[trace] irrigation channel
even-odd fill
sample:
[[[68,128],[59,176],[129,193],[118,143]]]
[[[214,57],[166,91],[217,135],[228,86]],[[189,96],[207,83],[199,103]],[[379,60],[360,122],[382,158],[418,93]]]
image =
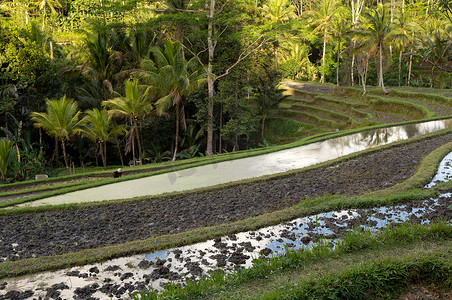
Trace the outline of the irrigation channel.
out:
[[[0,282],[0,299],[25,299],[29,298],[56,299],[125,299],[133,292],[152,288],[157,291],[170,281],[184,284],[186,279],[195,280],[208,275],[208,271],[217,270],[231,270],[250,267],[254,259],[261,255],[269,257],[282,253],[288,249],[310,248],[321,239],[336,244],[339,236],[359,226],[364,227],[371,231],[378,231],[394,223],[401,223],[409,220],[423,224],[427,224],[433,219],[440,217],[450,218],[450,211],[447,207],[452,204],[452,193],[445,193],[437,198],[411,202],[407,204],[366,209],[353,209],[329,212],[296,219],[279,225],[263,228],[259,230],[239,233],[187,246],[151,253],[116,259],[102,263],[9,279]],[[430,188],[441,182],[447,181],[452,178],[452,151],[443,159],[433,180],[424,188]]]
[[[150,289],[159,290],[169,281],[183,283],[188,279],[198,279],[212,270],[231,270],[250,267],[254,258],[262,255],[268,257],[276,255],[288,249],[310,248],[321,239],[334,243],[338,242],[338,237],[358,226],[364,226],[372,231],[378,231],[390,224],[403,222],[408,220],[425,224],[438,217],[444,217],[451,221],[449,207],[452,203],[452,195],[448,193],[433,199],[414,201],[407,204],[366,209],[352,209],[322,213],[297,219],[277,225],[253,231],[239,233],[192,245],[151,253],[119,258],[101,263],[14,278],[0,280],[0,299],[74,299],[125,299],[133,292]],[[373,144],[378,139],[389,139],[395,135],[411,137],[417,132],[431,132],[418,124],[410,128],[396,131],[381,130],[384,134],[363,135],[368,144]],[[435,178],[424,188],[431,188],[439,182],[447,181],[452,178],[452,152],[440,164]],[[444,124],[434,125],[439,129],[444,128]],[[339,147],[344,151],[350,144]]]
[[[20,206],[32,206],[53,205],[123,199],[181,191],[212,186],[231,182],[289,171],[306,167],[374,147],[406,139],[452,127],[452,119],[448,119],[369,130],[353,134],[338,137],[310,144],[257,156],[221,162],[153,176],[110,184],[55,196],[19,205]]]

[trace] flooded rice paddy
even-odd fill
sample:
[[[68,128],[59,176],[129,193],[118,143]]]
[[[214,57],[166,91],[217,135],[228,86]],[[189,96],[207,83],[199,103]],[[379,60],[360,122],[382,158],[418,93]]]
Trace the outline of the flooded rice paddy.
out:
[[[452,194],[446,193],[436,198],[410,202],[406,204],[368,209],[354,209],[322,213],[297,219],[281,224],[252,231],[239,233],[192,245],[151,253],[116,259],[102,263],[9,279],[0,280],[0,299],[81,299],[123,299],[135,291],[151,289],[160,290],[167,283],[171,281],[182,283],[186,280],[197,279],[207,275],[211,270],[232,270],[251,267],[253,259],[261,255],[270,257],[289,249],[309,248],[321,239],[336,243],[339,236],[359,226],[363,226],[373,231],[381,230],[389,225],[409,221],[427,225],[431,220],[441,217],[451,220],[451,210],[447,208],[452,204]],[[440,165],[436,176],[426,188],[430,188],[441,182],[448,181],[452,175],[452,153],[444,158]]]
[[[284,172],[302,168],[374,147],[414,137],[447,128],[452,127],[452,119],[448,119],[407,125],[376,129],[330,139],[298,147],[257,156],[211,164],[134,180],[125,181],[51,197],[20,205],[21,206],[36,206],[99,201],[129,198],[195,189],[241,180]]]

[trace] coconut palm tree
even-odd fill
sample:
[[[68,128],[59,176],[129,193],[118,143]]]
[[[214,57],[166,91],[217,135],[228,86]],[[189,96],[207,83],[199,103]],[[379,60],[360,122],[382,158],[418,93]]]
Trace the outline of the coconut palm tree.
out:
[[[119,125],[112,128],[112,120],[113,114],[108,114],[105,109],[100,110],[96,108],[86,111],[86,115],[84,118],[84,123],[82,126],[82,134],[99,144],[99,152],[101,156],[103,164],[104,169],[106,169],[106,143],[114,138],[127,132],[123,126]]]
[[[128,133],[128,141],[126,149],[126,153],[133,149],[135,138],[137,141],[140,161],[142,158],[142,147],[139,132],[139,123],[144,117],[150,113],[153,107],[147,99],[147,95],[149,90],[149,87],[142,93],[137,80],[131,81],[129,80],[125,82],[125,96],[105,101],[102,102],[102,105],[110,109],[110,113],[117,116],[124,117],[130,120],[132,125]]]
[[[424,34],[419,43],[418,50],[426,61],[432,65],[431,73],[431,83],[430,87],[433,87],[433,73],[435,69],[439,70],[439,73],[447,72],[450,73],[450,68],[448,67],[448,63],[452,54],[452,42],[450,32],[447,28],[443,28],[437,27],[432,33],[428,34]]]
[[[7,169],[8,167],[14,143],[8,139],[4,138],[3,138],[1,139],[0,140],[0,172],[2,181],[5,182],[6,180]]]
[[[337,37],[337,59],[336,74],[337,84],[338,88],[340,86],[339,75],[339,70],[341,51],[341,43],[343,39],[347,38],[351,31],[350,30],[350,25],[347,19],[343,14],[340,18],[337,18],[333,24],[332,30],[334,35]]]
[[[47,11],[47,7],[49,8],[51,13],[53,14],[57,14],[56,9],[59,8],[61,9],[63,7],[61,1],[59,0],[40,0],[36,2],[36,4],[41,11],[43,11],[43,17],[42,26],[42,30],[44,30],[45,26],[45,20]]]
[[[398,85],[401,86],[401,76],[402,56],[405,49],[410,43],[411,38],[413,35],[414,29],[416,25],[415,21],[410,21],[408,13],[404,12],[404,10],[400,9],[395,24],[396,24],[395,29],[397,36],[395,39],[395,43],[399,49],[399,53],[398,76]]]
[[[155,103],[157,114],[162,115],[168,111],[173,105],[175,108],[175,122],[176,120],[174,153],[172,159],[175,160],[178,149],[179,128],[182,126],[186,130],[184,102],[184,97],[189,95],[202,80],[197,69],[195,67],[195,58],[188,61],[183,57],[180,44],[167,40],[164,44],[164,49],[158,47],[153,47],[152,52],[154,57],[155,63],[147,64],[146,71],[142,76],[150,85],[152,89],[152,93],[159,98]]]
[[[271,25],[276,25],[276,32],[278,44],[279,44],[280,35],[279,34],[279,24],[284,20],[294,15],[294,10],[292,5],[289,0],[268,0],[267,4],[263,5],[262,10],[267,17],[271,20]],[[276,45],[275,50],[276,69],[278,69],[278,49],[279,45]]]
[[[371,11],[365,14],[365,18],[363,26],[363,30],[359,34],[365,38],[366,42],[373,52],[378,51],[379,55],[379,81],[381,86],[384,93],[388,93],[384,85],[383,76],[383,52],[385,47],[389,41],[393,39],[396,35],[393,30],[393,26],[390,21],[390,17],[385,7],[379,4],[378,8]]]
[[[34,122],[35,127],[44,129],[48,135],[56,138],[61,142],[65,165],[70,176],[70,167],[67,160],[66,147],[66,143],[70,138],[72,136],[80,132],[83,121],[79,119],[80,111],[79,112],[77,103],[63,96],[61,99],[55,100],[46,100],[46,112],[31,112],[31,118]]]
[[[315,27],[314,32],[321,32],[323,40],[322,66],[321,84],[325,82],[325,67],[326,45],[331,33],[331,28],[333,21],[336,17],[338,12],[342,9],[341,2],[338,0],[321,0],[316,10],[313,10],[311,14],[314,19],[314,23]]]

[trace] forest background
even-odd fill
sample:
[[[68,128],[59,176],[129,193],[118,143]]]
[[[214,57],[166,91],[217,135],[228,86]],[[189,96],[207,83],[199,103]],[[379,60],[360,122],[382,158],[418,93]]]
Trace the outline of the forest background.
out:
[[[266,118],[284,97],[279,83],[284,79],[348,85],[361,85],[365,94],[366,85],[380,86],[386,94],[386,87],[403,85],[448,88],[452,86],[449,63],[452,53],[450,8],[448,0],[343,0],[164,0],[160,1],[116,0],[1,0],[0,5],[0,127],[5,138],[0,140],[0,173],[4,182],[28,179],[39,173],[51,174],[55,168],[65,166],[69,174],[72,166],[97,166],[137,164],[180,159],[265,146],[269,144],[264,131]]]

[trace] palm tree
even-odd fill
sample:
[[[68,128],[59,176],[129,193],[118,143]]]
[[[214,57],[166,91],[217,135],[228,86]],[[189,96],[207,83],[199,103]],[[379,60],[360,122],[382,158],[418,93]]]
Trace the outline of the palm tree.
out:
[[[52,14],[56,14],[56,8],[62,8],[62,5],[60,0],[40,0],[36,2],[36,4],[41,11],[43,11],[43,15],[42,30],[44,30],[45,26],[45,21],[47,9],[47,7],[49,8]]]
[[[7,169],[8,167],[14,143],[8,139],[4,138],[3,138],[1,139],[0,140],[0,172],[2,181],[5,182],[6,180]]]
[[[80,53],[84,62],[78,69],[88,80],[87,84],[89,84],[89,80],[93,79],[99,82],[102,89],[103,94],[101,99],[97,99],[98,102],[112,98],[114,81],[120,77],[124,77],[132,72],[132,70],[121,71],[122,65],[124,61],[123,55],[123,51],[114,50],[112,45],[117,44],[119,40],[124,40],[123,36],[119,34],[114,34],[108,35],[105,28],[104,29],[105,24],[99,23],[92,21],[89,25],[90,29],[84,32],[85,36],[83,39],[83,46],[80,50]]]
[[[289,1],[290,0],[268,0],[267,4],[263,5],[262,9],[265,15],[270,18],[272,26],[274,23],[278,27],[276,28],[277,40],[279,44],[279,23],[284,20],[287,19],[293,15],[293,7]],[[278,49],[279,45],[276,45],[275,49],[276,69],[278,69]]]
[[[80,110],[79,112],[77,103],[63,96],[61,99],[55,100],[46,100],[46,112],[32,112],[31,115],[35,127],[44,129],[48,135],[56,138],[61,141],[63,152],[65,165],[70,176],[70,167],[67,160],[66,149],[66,143],[70,137],[80,132],[83,121],[79,120]]]
[[[150,88],[147,88],[144,93],[141,92],[137,80],[132,81],[128,80],[125,84],[125,97],[120,97],[102,102],[102,105],[110,108],[110,112],[112,114],[130,119],[132,126],[129,130],[128,137],[128,141],[126,149],[126,153],[133,149],[135,138],[137,141],[140,161],[142,158],[142,147],[139,132],[139,122],[152,110],[152,106],[146,97]]]
[[[339,75],[339,70],[341,51],[341,44],[342,40],[348,36],[350,32],[350,25],[345,16],[341,16],[340,18],[336,19],[336,20],[333,24],[333,32],[334,34],[337,38],[337,59],[336,74],[337,84],[338,88],[340,86]]]
[[[450,68],[447,66],[449,61],[452,54],[452,42],[450,36],[449,31],[441,28],[437,28],[429,35],[424,35],[420,41],[419,49],[425,61],[426,61],[432,65],[431,74],[431,87],[433,87],[433,73],[436,67],[439,70],[440,74],[445,71],[450,73]]]
[[[377,9],[372,10],[364,15],[366,16],[363,30],[365,30],[359,34],[363,35],[366,40],[366,43],[371,47],[372,51],[378,51],[379,55],[379,81],[381,85],[382,89],[385,94],[388,93],[384,86],[383,75],[383,51],[386,44],[397,35],[393,31],[393,27],[390,21],[389,16],[385,7],[380,4]]]
[[[126,131],[124,127],[120,125],[112,128],[112,119],[113,115],[107,113],[106,109],[99,110],[95,107],[94,109],[86,111],[86,115],[84,118],[84,123],[82,127],[82,131],[83,135],[98,143],[99,147],[99,152],[101,156],[103,164],[104,169],[106,169],[106,143],[111,140],[120,135],[126,133]]]
[[[330,35],[330,29],[335,18],[337,13],[342,9],[341,4],[339,0],[321,0],[317,9],[312,12],[314,19],[314,23],[315,27],[314,32],[321,32],[323,39],[322,67],[321,83],[324,83],[325,79],[325,64],[326,46],[328,39]]]
[[[399,49],[399,54],[398,77],[398,85],[401,86],[401,76],[402,56],[403,52],[409,43],[414,29],[416,25],[416,23],[412,21],[410,22],[408,18],[408,14],[401,9],[399,12],[399,16],[396,20],[396,28],[397,36],[395,39],[396,44]]]
[[[138,68],[141,68],[141,63],[142,59],[149,57],[151,46],[154,42],[155,34],[151,34],[148,30],[142,29],[135,29],[130,32],[129,37],[131,44],[131,49],[136,59],[136,64]]]
[[[155,64],[148,65],[147,70],[142,77],[150,83],[154,95],[160,98],[155,102],[157,114],[162,115],[166,112],[173,106],[175,106],[175,120],[176,122],[174,151],[172,159],[175,160],[178,149],[178,145],[179,129],[181,125],[186,129],[185,112],[183,98],[191,93],[195,89],[195,84],[199,84],[202,80],[197,69],[194,68],[195,64],[195,57],[188,61],[183,57],[180,44],[167,40],[164,44],[164,49],[158,47],[153,47],[152,52],[155,60]]]

